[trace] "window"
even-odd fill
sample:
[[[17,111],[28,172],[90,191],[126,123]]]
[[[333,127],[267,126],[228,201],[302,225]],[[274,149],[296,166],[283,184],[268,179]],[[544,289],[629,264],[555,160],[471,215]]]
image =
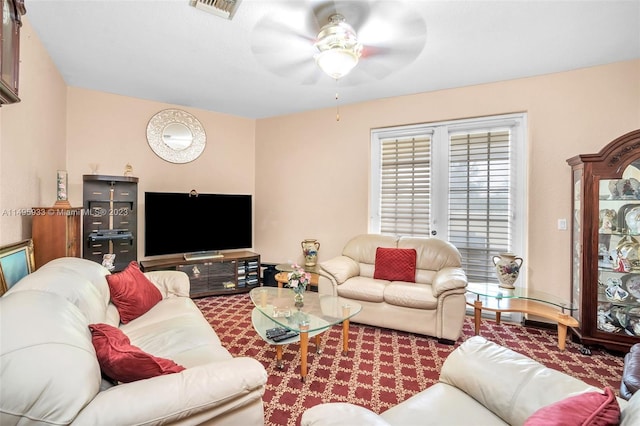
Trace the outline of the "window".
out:
[[[449,241],[457,247],[462,256],[464,268],[470,282],[497,282],[492,257],[501,252],[523,253],[525,197],[525,152],[524,134],[526,119],[524,114],[502,116],[372,130],[372,158],[370,231],[390,235],[423,236],[435,236]]]

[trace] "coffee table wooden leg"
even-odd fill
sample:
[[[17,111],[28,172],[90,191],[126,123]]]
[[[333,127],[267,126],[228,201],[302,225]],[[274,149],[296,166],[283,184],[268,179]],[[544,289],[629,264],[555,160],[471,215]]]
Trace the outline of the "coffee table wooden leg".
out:
[[[283,353],[283,349],[282,345],[276,345],[276,367],[281,370],[285,367],[284,366],[282,359]]]
[[[348,319],[343,321],[342,326],[343,324],[343,350],[342,354],[344,355],[348,355],[348,343],[349,325],[349,321]]]
[[[481,319],[482,305],[482,301],[478,300],[474,301],[474,321],[475,335],[479,335],[480,331]]]
[[[497,311],[495,313],[496,324],[499,325],[500,325],[501,319],[501,312]]]
[[[308,368],[307,364],[308,344],[308,325],[305,327],[301,325],[300,336],[300,347],[301,365],[300,369],[301,379],[304,383],[307,375],[307,368]]]
[[[557,322],[558,326],[558,348],[565,351],[568,325],[577,326],[578,324],[576,320],[568,314],[564,312],[559,313]]]
[[[320,334],[317,334],[315,337],[316,352],[317,354],[321,354],[322,353],[321,342]]]
[[[567,325],[558,323],[557,328],[558,326],[558,348],[563,351],[565,349],[567,333]]]

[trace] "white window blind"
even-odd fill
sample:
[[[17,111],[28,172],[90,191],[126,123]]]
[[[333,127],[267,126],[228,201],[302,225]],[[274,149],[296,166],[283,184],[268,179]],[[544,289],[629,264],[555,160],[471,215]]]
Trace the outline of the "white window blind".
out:
[[[492,257],[502,252],[513,252],[524,255],[524,231],[526,150],[524,139],[526,124],[526,114],[506,115],[372,130],[371,205],[369,232],[400,236],[433,236],[449,241],[457,247],[462,256],[463,266],[470,282],[497,282]]]
[[[450,135],[449,152],[449,208],[448,231],[449,241],[459,249],[469,281],[495,281],[492,257],[498,253],[509,251],[511,247],[511,219],[512,215],[511,188],[511,139],[509,130],[454,134]]]
[[[391,138],[381,139],[380,162],[380,232],[384,234],[401,235],[429,236],[430,214],[429,208],[431,189],[431,137],[427,135],[420,137]]]

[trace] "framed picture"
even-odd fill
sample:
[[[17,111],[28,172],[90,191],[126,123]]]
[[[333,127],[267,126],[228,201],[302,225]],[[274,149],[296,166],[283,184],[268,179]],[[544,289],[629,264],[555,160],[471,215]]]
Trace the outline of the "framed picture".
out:
[[[7,291],[21,279],[33,271],[35,267],[33,244],[33,240],[29,239],[6,246],[0,247],[0,296]]]

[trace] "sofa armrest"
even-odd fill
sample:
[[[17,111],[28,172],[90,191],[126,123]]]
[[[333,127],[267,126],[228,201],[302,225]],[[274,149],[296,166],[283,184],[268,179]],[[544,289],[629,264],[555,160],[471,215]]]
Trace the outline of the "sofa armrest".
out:
[[[487,340],[480,336],[474,336],[465,341],[447,357],[441,369],[440,382],[454,386],[469,395],[508,424],[521,425],[539,408],[555,403],[568,397],[586,392],[601,390],[567,374],[547,367],[526,356]]]
[[[301,418],[301,426],[332,426],[355,425],[382,426],[390,426],[390,424],[381,417],[372,411],[363,407],[347,403],[325,403],[310,408],[305,411]]]
[[[75,418],[74,423],[91,425],[160,424],[190,423],[195,424],[205,423],[210,418],[221,416],[261,398],[264,392],[267,379],[266,371],[260,362],[251,358],[240,357],[220,362],[215,362],[189,368],[181,372],[118,385],[99,393]]]
[[[349,278],[360,275],[360,270],[358,262],[347,256],[339,256],[321,263],[320,265],[321,269],[333,279],[336,285],[339,285],[345,282]]]
[[[181,271],[168,271],[153,271],[144,273],[147,278],[158,287],[164,299],[170,297],[189,297],[190,287],[190,282],[187,274]]]
[[[446,291],[466,288],[467,284],[467,278],[463,269],[456,267],[447,267],[438,271],[434,277],[432,284],[433,297],[437,297],[441,294]]]
[[[633,394],[640,390],[640,343],[636,343],[631,348],[629,353],[625,354],[623,371],[620,389],[620,396],[626,400],[630,399]]]

